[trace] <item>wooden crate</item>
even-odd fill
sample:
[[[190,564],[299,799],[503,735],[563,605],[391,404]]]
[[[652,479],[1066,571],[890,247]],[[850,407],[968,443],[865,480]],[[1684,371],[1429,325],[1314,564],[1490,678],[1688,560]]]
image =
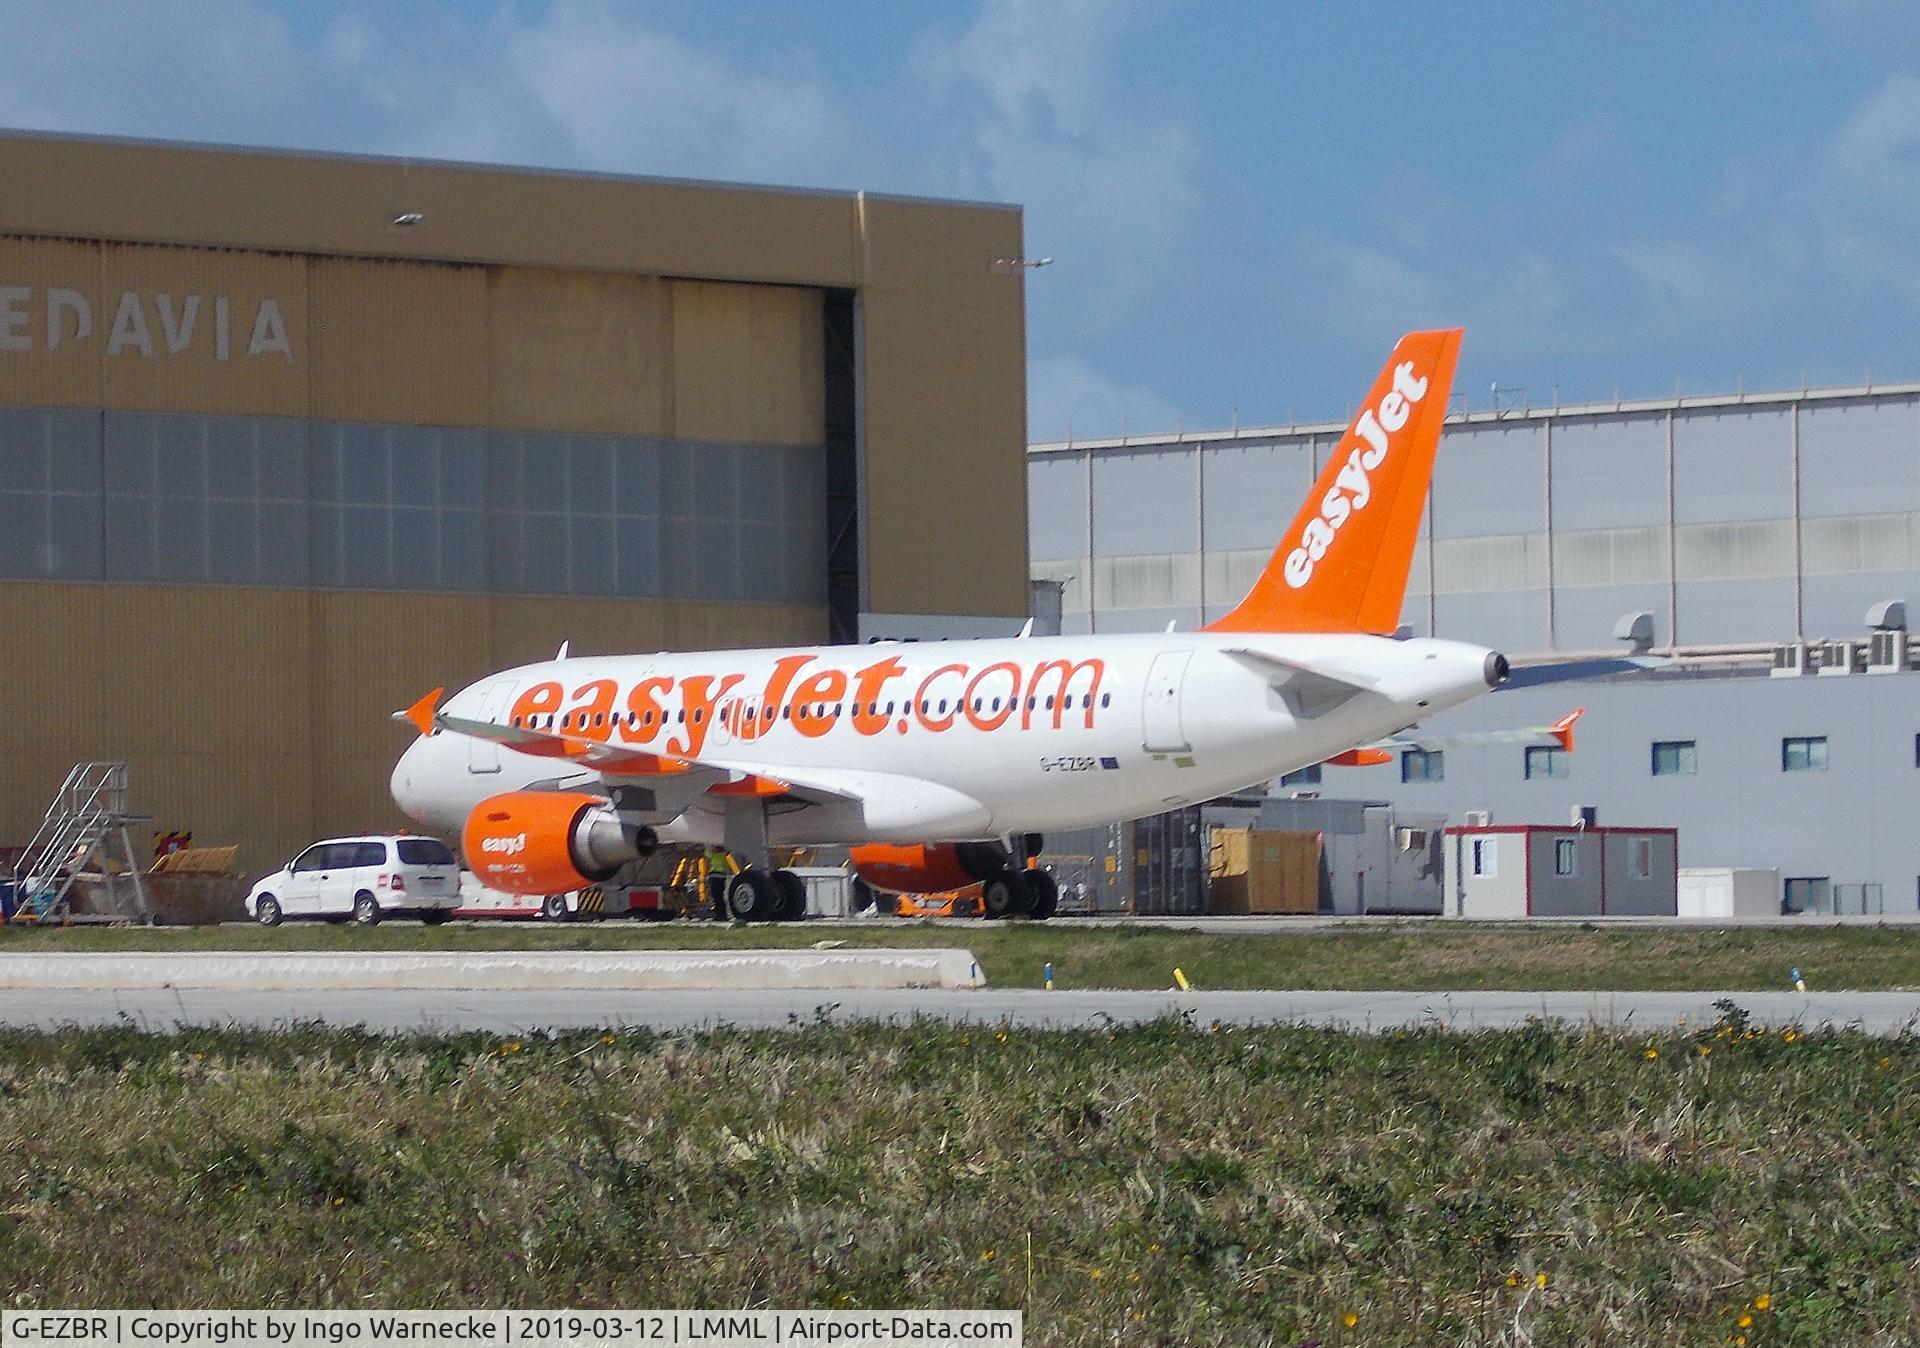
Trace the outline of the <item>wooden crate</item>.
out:
[[[1318,911],[1321,835],[1316,831],[1292,830],[1250,830],[1248,836],[1248,862],[1246,876],[1246,911],[1254,913],[1313,913]]]

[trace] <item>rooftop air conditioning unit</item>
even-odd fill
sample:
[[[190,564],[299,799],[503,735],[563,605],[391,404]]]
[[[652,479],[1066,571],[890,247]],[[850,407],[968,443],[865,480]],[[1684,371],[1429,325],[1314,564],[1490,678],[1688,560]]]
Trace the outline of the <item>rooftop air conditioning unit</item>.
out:
[[[1768,676],[1775,678],[1796,677],[1815,672],[1819,666],[1818,648],[1806,642],[1790,642],[1776,645],[1773,650],[1772,664]]]
[[[1843,675],[1864,672],[1867,664],[1865,644],[1847,640],[1833,640],[1820,643],[1817,674],[1822,676]]]
[[[1488,827],[1492,823],[1490,812],[1485,810],[1465,811],[1463,817],[1463,827]]]
[[[1904,671],[1908,665],[1911,644],[1909,634],[1902,630],[1877,630],[1869,638],[1865,672],[1872,674],[1898,673]]]

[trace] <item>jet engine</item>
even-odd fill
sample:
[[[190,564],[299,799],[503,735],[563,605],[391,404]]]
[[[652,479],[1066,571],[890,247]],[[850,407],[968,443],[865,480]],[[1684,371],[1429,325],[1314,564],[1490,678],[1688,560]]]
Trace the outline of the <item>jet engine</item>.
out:
[[[928,894],[960,889],[1005,871],[1012,863],[1009,851],[997,842],[972,842],[968,843],[899,845],[875,844],[856,846],[850,850],[850,861],[857,875],[873,888],[889,892]]]
[[[479,802],[467,819],[461,841],[469,866],[486,886],[516,894],[540,896],[567,892],[607,880],[628,863],[650,853],[657,844],[651,829],[623,824],[605,799],[579,793],[525,791],[500,794]]]

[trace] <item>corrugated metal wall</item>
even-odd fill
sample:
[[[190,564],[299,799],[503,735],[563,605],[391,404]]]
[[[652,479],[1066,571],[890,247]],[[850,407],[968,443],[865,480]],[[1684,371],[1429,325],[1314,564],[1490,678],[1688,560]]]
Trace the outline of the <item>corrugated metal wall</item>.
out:
[[[539,270],[4,238],[0,244],[0,393],[0,406],[245,414],[362,424],[499,428],[807,446],[823,442],[821,293],[813,289]],[[130,760],[137,803],[163,828],[191,828],[200,841],[241,843],[248,871],[264,870],[316,835],[405,825],[387,797],[387,777],[407,734],[387,718],[437,682],[455,688],[498,666],[548,657],[566,639],[580,652],[792,643],[821,639],[827,622],[819,604],[679,603],[659,600],[31,582],[0,584],[0,629],[19,645],[0,693],[0,842],[29,833],[70,764],[90,756]]]
[[[1769,398],[1759,403],[1568,413],[1544,411],[1449,426],[1441,444],[1430,506],[1402,617],[1411,628],[1519,651],[1603,648],[1622,613],[1651,611],[1661,640],[1703,645],[1853,633],[1876,598],[1920,598],[1920,398],[1905,390]],[[1031,456],[1033,576],[1067,581],[1066,630],[1152,630],[1171,620],[1192,625],[1221,614],[1244,595],[1304,496],[1334,436],[1316,427],[1290,434],[1202,435],[1178,440],[1046,449]]]

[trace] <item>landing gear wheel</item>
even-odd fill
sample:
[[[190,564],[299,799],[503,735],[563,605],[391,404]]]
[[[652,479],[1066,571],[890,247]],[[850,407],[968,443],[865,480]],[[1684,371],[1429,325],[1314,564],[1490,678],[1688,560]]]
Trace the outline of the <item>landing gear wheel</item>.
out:
[[[1027,916],[1036,921],[1043,921],[1052,917],[1057,910],[1058,896],[1058,885],[1054,876],[1045,870],[1032,870],[1024,873],[1032,895],[1032,904]]]
[[[357,926],[368,927],[378,926],[383,916],[382,910],[372,894],[363,891],[355,897],[352,919]]]
[[[726,889],[726,909],[734,920],[751,922],[775,920],[779,911],[781,895],[778,884],[768,873],[756,868],[748,868],[733,876]]]
[[[984,917],[991,920],[1024,915],[1030,911],[1033,900],[1033,892],[1027,882],[1025,873],[1005,869],[996,872],[985,881],[982,891],[982,908]]]
[[[773,872],[773,878],[784,897],[778,920],[789,921],[802,921],[806,916],[807,894],[804,880],[789,869],[781,869]]]
[[[570,920],[571,916],[564,894],[547,895],[542,901],[541,916],[543,920],[553,922],[564,922]]]
[[[261,896],[257,902],[255,916],[260,925],[273,928],[281,923],[283,916],[279,903],[271,894]]]

